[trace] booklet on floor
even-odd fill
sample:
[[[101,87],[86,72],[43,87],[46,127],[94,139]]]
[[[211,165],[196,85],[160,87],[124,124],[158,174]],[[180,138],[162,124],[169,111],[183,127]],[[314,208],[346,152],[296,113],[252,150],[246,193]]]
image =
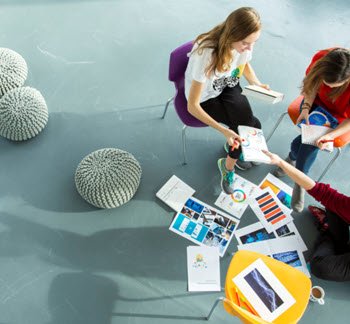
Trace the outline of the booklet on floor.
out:
[[[188,291],[221,291],[220,278],[220,271],[219,252],[217,247],[189,246],[187,248],[187,261],[188,283]]]

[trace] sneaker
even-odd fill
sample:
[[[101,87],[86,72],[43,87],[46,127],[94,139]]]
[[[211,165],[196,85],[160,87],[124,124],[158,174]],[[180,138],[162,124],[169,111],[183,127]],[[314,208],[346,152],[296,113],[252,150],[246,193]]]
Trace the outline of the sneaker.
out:
[[[274,170],[273,175],[278,178],[280,178],[286,176],[286,174],[284,170],[281,168],[279,167]],[[291,160],[289,156],[289,154],[287,158],[285,158],[285,161],[295,167],[296,165],[296,161]]]
[[[316,220],[318,225],[318,229],[323,232],[327,231],[329,226],[327,220],[326,212],[325,209],[322,208],[317,206],[310,205],[309,207],[308,205],[308,209],[313,216],[314,216]]]
[[[245,170],[249,169],[254,166],[252,162],[244,161],[243,158],[242,153],[236,163],[237,168],[244,171]],[[230,147],[228,143],[226,142],[224,145],[224,149],[227,154],[229,154]]]
[[[233,194],[234,190],[233,190],[232,186],[234,179],[234,170],[230,171],[227,170],[225,165],[226,161],[226,158],[222,158],[217,161],[217,163],[221,176],[221,187],[224,192],[228,195]]]
[[[304,208],[305,194],[305,189],[301,188],[298,184],[295,183],[293,190],[291,204],[292,209],[296,212],[302,212]]]

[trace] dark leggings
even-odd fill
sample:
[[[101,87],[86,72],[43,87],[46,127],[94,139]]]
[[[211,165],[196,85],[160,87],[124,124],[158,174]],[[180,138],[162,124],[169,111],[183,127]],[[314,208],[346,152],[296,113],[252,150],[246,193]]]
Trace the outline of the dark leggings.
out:
[[[232,130],[238,134],[238,125],[245,125],[261,129],[261,123],[253,114],[251,107],[246,97],[241,94],[242,89],[238,83],[234,88],[226,87],[218,97],[213,98],[201,103],[201,107],[215,120],[220,123],[227,125]],[[238,159],[241,153],[241,146],[237,149],[232,150],[234,151],[229,150],[229,156],[234,159]]]
[[[349,235],[349,225],[337,215],[327,210],[327,218],[329,226],[327,233],[322,238],[321,243],[316,248],[310,263],[312,273],[316,276],[322,279],[337,281],[350,281],[350,252],[348,247]]]

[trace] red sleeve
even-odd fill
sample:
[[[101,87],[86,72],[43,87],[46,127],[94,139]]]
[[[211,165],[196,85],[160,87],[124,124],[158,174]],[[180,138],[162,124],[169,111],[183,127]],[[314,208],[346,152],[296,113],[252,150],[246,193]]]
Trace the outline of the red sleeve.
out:
[[[329,184],[320,183],[316,183],[316,185],[310,190],[307,192],[312,196],[329,210],[333,212],[343,219],[346,223],[350,224],[350,197],[346,196],[331,188]]]

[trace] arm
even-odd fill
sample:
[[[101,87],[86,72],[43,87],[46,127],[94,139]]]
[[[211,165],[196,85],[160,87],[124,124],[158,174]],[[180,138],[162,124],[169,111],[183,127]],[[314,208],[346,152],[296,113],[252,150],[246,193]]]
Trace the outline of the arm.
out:
[[[348,132],[350,132],[350,119],[346,119],[332,131],[325,135],[320,137],[316,142],[319,148],[322,150],[325,148],[326,144],[327,143],[322,143],[323,141],[332,140]]]
[[[248,83],[252,85],[256,85],[264,88],[268,90],[270,89],[269,85],[265,84],[262,84],[257,77],[250,63],[246,63],[243,73],[244,76]]]
[[[276,165],[285,171],[288,176],[295,182],[301,186],[303,188],[307,190],[311,190],[316,184],[316,182],[299,170],[295,168],[295,167],[283,160],[277,155],[266,151],[263,152],[270,157],[271,161],[271,163]]]
[[[188,110],[190,114],[207,125],[217,130],[223,134],[226,138],[229,145],[233,146],[235,141],[242,142],[238,134],[222,125],[215,120],[208,114],[204,111],[200,104],[200,100],[201,94],[203,87],[203,83],[193,80],[190,88],[188,100]]]
[[[317,183],[312,189],[307,192],[312,196],[329,210],[333,212],[343,219],[346,223],[350,224],[350,197],[344,195],[338,192],[334,189],[330,187],[330,185],[322,183]]]
[[[314,93],[308,94],[302,93],[303,97],[304,95],[304,100],[300,114],[296,122],[296,124],[298,124],[303,120],[305,120],[306,124],[309,125],[309,119],[308,121],[309,113],[310,111],[317,94],[316,90]]]

